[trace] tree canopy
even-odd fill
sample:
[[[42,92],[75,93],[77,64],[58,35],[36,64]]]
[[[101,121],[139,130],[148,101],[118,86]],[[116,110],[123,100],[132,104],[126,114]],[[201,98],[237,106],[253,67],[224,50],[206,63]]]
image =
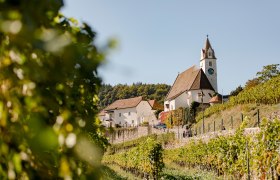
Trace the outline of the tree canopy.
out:
[[[257,72],[256,76],[257,75],[258,80],[262,83],[267,81],[274,77],[278,76],[279,74],[280,76],[279,64],[270,64],[272,65],[267,65],[263,67],[262,71],[258,72]]]
[[[119,99],[125,99],[139,96],[143,96],[143,98],[148,99],[156,100],[158,103],[163,104],[165,96],[166,96],[170,89],[170,86],[165,84],[150,84],[134,83],[136,84],[129,85],[125,85],[119,84],[114,86],[107,84],[102,85],[102,86],[99,93],[99,100],[100,98],[99,109],[101,110],[110,104]]]
[[[68,19],[58,12],[63,5],[63,0],[1,0],[0,5],[0,107],[0,179],[56,179],[60,178],[69,179],[91,178],[95,180],[98,176],[98,168],[102,152],[108,142],[103,135],[101,127],[96,117],[97,111],[97,94],[101,81],[97,75],[97,68],[104,58],[104,54],[95,47],[94,42],[95,34],[87,24],[80,24],[72,18]]]

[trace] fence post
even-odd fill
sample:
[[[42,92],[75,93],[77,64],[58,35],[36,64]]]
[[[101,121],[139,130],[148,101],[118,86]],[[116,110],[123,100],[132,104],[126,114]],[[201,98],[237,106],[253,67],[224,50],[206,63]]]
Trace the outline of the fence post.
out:
[[[250,165],[249,152],[250,154],[248,146],[248,142],[246,139],[246,143],[247,157],[246,158],[247,162],[247,166],[248,180],[252,179],[251,178],[250,173]]]
[[[223,119],[221,121],[221,130],[224,130]]]
[[[123,144],[124,142],[124,129],[123,131]]]
[[[210,123],[208,123],[208,132],[210,132]]]
[[[215,120],[214,122],[214,133],[215,131]]]
[[[204,118],[204,113],[203,115],[203,135],[205,133],[205,129]]]
[[[241,122],[243,122],[243,113],[241,113]]]
[[[231,127],[233,130],[233,116],[231,116]]]
[[[259,108],[257,111],[257,122],[259,128],[260,126],[260,119]]]

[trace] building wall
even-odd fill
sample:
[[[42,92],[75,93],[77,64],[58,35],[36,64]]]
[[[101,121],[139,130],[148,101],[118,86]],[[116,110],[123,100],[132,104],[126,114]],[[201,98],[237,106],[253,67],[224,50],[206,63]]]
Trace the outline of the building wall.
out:
[[[137,120],[139,125],[144,122],[149,122],[149,124],[153,124],[153,120],[155,123],[156,119],[156,116],[155,118],[154,111],[153,112],[152,108],[148,102],[149,101],[141,101],[136,108],[137,110],[137,118],[138,116]]]
[[[119,124],[121,126],[134,126],[138,125],[137,120],[137,111],[135,107],[133,108],[120,109],[114,110],[114,114],[113,116],[115,117],[112,117],[115,123],[115,124]]]
[[[165,112],[170,111],[170,108],[169,103],[171,103],[167,100],[168,101],[164,101],[164,110]]]
[[[191,104],[188,104],[188,100],[189,96],[188,92],[185,92],[183,93],[179,96],[175,98],[175,109],[177,109],[181,107],[187,107]]]
[[[201,103],[202,101],[201,96],[198,95],[201,94],[202,91],[204,95],[203,98],[203,103],[209,103],[209,101],[214,94],[215,92],[211,90],[192,90],[183,93],[179,96],[174,99],[169,101],[165,101],[164,104],[164,110],[165,112],[177,109],[181,107],[189,107],[193,101],[195,101]],[[169,104],[169,108],[166,108],[166,104]],[[210,93],[211,95],[211,96],[209,95]]]
[[[114,112],[109,112],[105,113],[105,118],[103,119],[113,119],[113,125],[117,124],[121,126],[127,127],[132,126],[138,126],[145,121],[149,122],[149,124],[154,124],[158,121],[157,120],[154,114],[154,111],[150,105],[147,101],[141,101],[137,106],[137,107],[122,109],[117,109],[112,111]],[[108,127],[108,123],[106,123],[107,125]]]

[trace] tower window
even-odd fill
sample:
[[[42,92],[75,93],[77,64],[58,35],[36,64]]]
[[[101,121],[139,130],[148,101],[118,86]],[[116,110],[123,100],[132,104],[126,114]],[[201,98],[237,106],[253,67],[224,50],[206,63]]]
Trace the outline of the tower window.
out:
[[[210,50],[208,53],[209,58],[210,57],[212,57],[212,54]]]
[[[119,113],[119,117],[121,117],[121,113]]]
[[[212,66],[212,62],[210,60],[209,62],[209,66]]]

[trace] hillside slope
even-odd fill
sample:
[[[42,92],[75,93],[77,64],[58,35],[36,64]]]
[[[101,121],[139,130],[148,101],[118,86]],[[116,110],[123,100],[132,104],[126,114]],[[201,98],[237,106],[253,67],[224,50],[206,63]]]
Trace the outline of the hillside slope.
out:
[[[225,127],[225,129],[235,129],[239,127],[241,123],[242,115],[244,120],[245,116],[249,118],[249,123],[247,127],[254,127],[258,126],[258,109],[259,111],[260,122],[263,118],[271,118],[269,119],[276,117],[280,118],[280,104],[269,105],[251,104],[241,104],[243,105],[238,105],[220,112],[215,113],[208,117],[204,118],[204,122],[205,132],[210,132],[214,131],[214,121],[215,123],[215,130],[217,131],[221,130],[221,125],[223,120],[223,124]],[[197,133],[200,134],[202,133],[203,124],[203,120],[200,120],[199,122],[195,124],[193,130],[197,129]]]

